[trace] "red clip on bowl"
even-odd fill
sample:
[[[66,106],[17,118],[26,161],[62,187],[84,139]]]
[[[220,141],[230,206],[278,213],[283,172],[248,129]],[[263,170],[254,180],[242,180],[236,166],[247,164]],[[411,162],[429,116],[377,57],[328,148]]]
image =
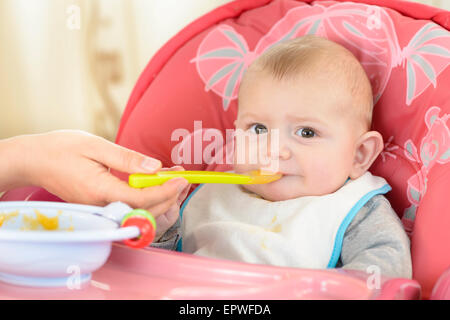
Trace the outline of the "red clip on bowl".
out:
[[[134,226],[138,227],[140,231],[140,236],[136,238],[132,239],[127,239],[123,242],[128,246],[134,248],[143,248],[151,244],[154,239],[156,231],[156,222],[153,216],[147,211],[143,209],[135,209],[129,213],[123,218],[121,223],[121,227],[125,227]]]

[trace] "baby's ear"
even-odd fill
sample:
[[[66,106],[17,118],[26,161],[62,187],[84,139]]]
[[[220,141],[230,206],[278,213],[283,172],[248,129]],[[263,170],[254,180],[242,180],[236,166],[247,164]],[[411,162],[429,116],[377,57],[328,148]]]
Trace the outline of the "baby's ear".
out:
[[[368,131],[361,136],[358,140],[356,144],[355,156],[353,162],[352,169],[350,173],[350,178],[355,179],[359,177],[365,173],[370,167],[384,148],[384,144],[383,139],[380,133],[376,131]]]

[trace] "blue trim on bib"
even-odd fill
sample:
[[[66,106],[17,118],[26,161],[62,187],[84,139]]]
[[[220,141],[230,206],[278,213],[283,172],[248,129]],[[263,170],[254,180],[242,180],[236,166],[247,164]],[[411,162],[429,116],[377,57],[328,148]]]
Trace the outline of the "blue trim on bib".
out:
[[[347,228],[353,219],[362,207],[374,196],[380,194],[384,194],[392,190],[391,185],[385,184],[384,186],[378,189],[370,191],[361,198],[351,209],[342,222],[337,232],[333,249],[327,268],[334,268],[336,265],[340,256],[341,252],[344,235]]]
[[[180,221],[182,224],[182,219],[184,210],[187,205],[187,204],[193,196],[204,184],[200,184],[196,189],[192,191],[192,192],[186,199],[180,209]],[[182,252],[182,236],[181,236],[177,243],[176,251]]]

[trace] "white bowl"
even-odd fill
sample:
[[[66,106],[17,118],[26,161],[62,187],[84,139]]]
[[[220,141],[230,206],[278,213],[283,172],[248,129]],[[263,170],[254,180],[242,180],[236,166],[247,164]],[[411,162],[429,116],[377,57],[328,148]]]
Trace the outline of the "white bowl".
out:
[[[110,254],[112,242],[137,237],[140,229],[133,227],[119,228],[118,223],[111,219],[102,216],[107,210],[102,207],[54,202],[31,202],[0,202],[0,214],[18,211],[18,216],[11,219],[3,224],[0,228],[0,280],[17,285],[36,286],[58,286],[75,285],[89,280],[92,272],[101,267],[106,261]],[[24,227],[24,215],[35,217],[35,208],[48,217],[53,217],[59,214],[59,229],[55,231],[25,231],[20,229]],[[125,212],[118,215],[123,216]]]

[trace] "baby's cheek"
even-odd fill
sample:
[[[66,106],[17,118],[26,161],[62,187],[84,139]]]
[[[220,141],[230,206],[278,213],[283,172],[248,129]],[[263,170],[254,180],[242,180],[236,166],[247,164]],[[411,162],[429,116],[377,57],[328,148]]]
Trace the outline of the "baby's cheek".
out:
[[[236,173],[243,174],[248,172],[251,171],[251,167],[245,164],[239,164],[235,162],[233,166],[233,171]]]
[[[339,188],[344,184],[348,176],[348,169],[346,165],[345,159],[337,157],[330,157],[328,161],[317,161],[314,165],[313,174],[311,174],[310,178],[313,178],[313,184],[315,184],[315,189],[321,194],[326,194],[335,192]]]
[[[244,144],[237,143],[234,150],[234,157],[233,159],[235,166],[244,167],[242,166],[248,165],[249,161],[249,157],[250,151],[248,147]]]
[[[270,158],[268,154],[268,148],[267,138],[263,135],[240,134],[236,136],[234,147],[234,163],[242,165],[245,164],[251,166],[266,166],[270,165]]]
[[[325,192],[327,187],[334,178],[337,169],[332,161],[324,161],[324,159],[315,159],[318,161],[311,161],[308,167],[303,169],[305,169],[304,173],[306,178],[305,182],[309,185],[311,194],[316,194],[320,193]]]
[[[256,193],[254,194],[260,195],[262,193],[261,186],[257,185],[241,185],[241,187],[247,191],[251,192],[252,193]]]
[[[310,157],[306,163],[304,161],[302,171],[305,176],[313,177],[316,179],[325,178],[329,173],[329,168],[330,164],[325,161],[323,156],[312,156],[314,157]]]

